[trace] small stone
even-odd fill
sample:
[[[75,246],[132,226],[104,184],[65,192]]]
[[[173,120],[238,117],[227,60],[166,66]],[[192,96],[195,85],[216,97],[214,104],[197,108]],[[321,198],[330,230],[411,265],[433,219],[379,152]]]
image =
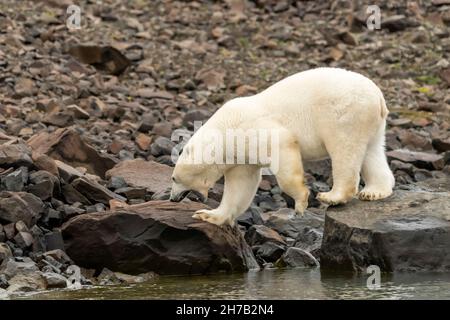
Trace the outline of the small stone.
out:
[[[22,78],[18,79],[14,88],[15,95],[20,98],[33,95],[37,92],[35,84],[33,80],[28,78]]]
[[[30,233],[26,232],[18,232],[14,238],[15,243],[21,248],[24,249],[30,247],[33,243],[34,240],[32,235]]]
[[[3,226],[4,233],[6,237],[6,239],[12,239],[15,235],[16,230],[15,227],[15,223],[11,223]]]
[[[91,202],[81,193],[70,184],[67,184],[62,186],[62,194],[65,200],[68,204],[81,203],[87,205],[91,204]]]
[[[242,214],[237,219],[238,224],[245,226],[249,228],[253,225],[262,225],[264,222],[261,216],[261,211],[262,210],[257,207],[251,207]]]
[[[151,146],[151,154],[154,156],[167,155],[171,155],[172,151],[176,144],[169,139],[165,137],[158,137],[155,141]]]
[[[142,115],[142,119],[140,124],[138,128],[138,131],[143,133],[147,133],[152,130],[153,127],[155,123],[156,123],[159,121],[157,117],[152,113],[147,113]]]
[[[68,110],[72,113],[74,118],[79,119],[89,119],[90,117],[89,113],[76,105],[71,105],[67,107],[67,111]]]
[[[73,187],[87,198],[95,203],[98,202],[106,204],[109,204],[109,200],[116,199],[121,201],[125,201],[126,199],[119,195],[111,191],[105,187],[101,185],[95,181],[86,177],[76,178],[72,183]]]
[[[57,177],[59,177],[58,167],[57,166],[55,160],[48,156],[44,154],[33,153],[32,156],[33,162],[34,160],[34,165],[40,170],[46,171]]]
[[[46,257],[50,257],[57,261],[58,262],[63,265],[68,265],[73,264],[73,262],[67,254],[61,249],[55,249],[45,252],[44,255]]]
[[[192,110],[189,110],[185,115],[183,119],[183,125],[187,127],[188,129],[192,129],[194,128],[194,124],[195,122],[199,122],[203,124],[211,115],[212,114],[208,111],[203,109],[196,109]]]
[[[46,280],[47,284],[47,288],[51,289],[56,288],[66,288],[67,286],[67,278],[61,275],[54,272],[46,272],[42,274],[44,275],[43,276]]]
[[[300,267],[319,267],[320,265],[317,259],[313,255],[306,251],[299,248],[294,247],[290,247],[276,263],[276,266],[281,267],[295,268]]]
[[[261,245],[268,241],[271,241],[276,243],[285,244],[284,239],[275,231],[263,225],[253,225],[248,230],[245,235],[245,239],[249,245],[253,246],[259,244]]]
[[[260,259],[264,262],[275,262],[282,256],[286,249],[285,245],[270,241],[267,241],[259,247],[256,253],[256,259]]]
[[[29,192],[37,196],[42,200],[46,200],[52,197],[54,193],[59,194],[60,191],[59,180],[57,177],[46,171],[39,171],[35,172],[30,175],[30,181],[33,185],[28,186],[28,192]]]
[[[42,122],[46,124],[51,125],[58,127],[63,128],[67,127],[73,124],[74,119],[72,113],[62,111],[58,111],[58,112],[47,114],[42,120]]]
[[[5,176],[1,177],[1,184],[3,188],[9,191],[21,191],[24,189],[24,185],[27,183],[28,177],[28,168],[26,167],[20,167],[20,168],[10,173]]]
[[[158,122],[160,123],[155,123],[152,129],[152,131],[155,135],[164,137],[169,138],[170,138],[172,131],[172,124],[169,122]]]
[[[145,151],[149,150],[149,148],[152,142],[152,138],[145,134],[141,133],[139,133],[135,140],[136,142],[136,143],[141,150]]]
[[[64,182],[68,183],[72,182],[75,178],[80,178],[83,174],[82,172],[67,164],[61,161],[57,160],[55,160],[56,165],[60,176],[63,180]]]

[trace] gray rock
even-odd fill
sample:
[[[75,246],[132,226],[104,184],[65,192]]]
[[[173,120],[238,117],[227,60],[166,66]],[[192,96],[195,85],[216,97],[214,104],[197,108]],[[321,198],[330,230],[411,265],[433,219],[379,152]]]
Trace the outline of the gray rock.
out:
[[[34,240],[32,235],[28,232],[18,232],[14,238],[15,243],[21,248],[24,249],[29,247],[33,244]]]
[[[52,272],[47,272],[43,273],[43,277],[44,277],[47,283],[47,288],[51,289],[54,288],[66,288],[67,286],[67,279],[63,276],[59,274]]]
[[[73,187],[87,198],[95,203],[98,202],[108,205],[110,200],[115,199],[122,201],[126,201],[127,199],[111,191],[105,187],[93,180],[86,177],[76,178],[72,183]]]
[[[59,180],[57,177],[46,171],[42,170],[35,172],[30,175],[30,182],[33,184],[29,186],[27,190],[31,193],[37,196],[42,200],[46,200],[52,197],[54,193],[57,194],[60,192]]]
[[[91,202],[80,192],[76,189],[70,184],[66,184],[62,186],[62,194],[65,200],[68,204],[81,203],[87,205],[91,204]]]
[[[380,201],[366,202],[355,200],[344,206],[329,208],[325,223],[324,236],[321,249],[321,261],[323,268],[332,269],[354,270],[364,272],[369,265],[377,265],[384,271],[390,272],[399,271],[450,271],[450,204],[449,179],[445,179],[446,191],[426,191],[418,186],[412,191],[396,190],[393,196]]]
[[[252,225],[245,234],[245,239],[249,245],[253,246],[256,245],[261,245],[268,241],[271,241],[276,243],[285,244],[285,240],[275,231],[263,225]]]
[[[262,264],[269,262],[276,262],[283,254],[286,250],[286,246],[279,243],[274,242],[270,241],[267,241],[258,248],[256,252],[256,257],[258,261],[262,262]]]
[[[288,237],[295,239],[307,228],[313,228],[318,230],[322,230],[324,222],[324,218],[321,214],[317,213],[307,210],[303,216],[296,215],[295,211],[292,209],[281,209],[275,212],[270,212],[262,217],[266,217],[265,225],[268,227],[273,229],[283,236]]]
[[[60,231],[59,230],[55,230],[44,235],[47,250],[55,250],[59,249],[60,250],[64,250],[64,244],[62,236]]]
[[[108,188],[116,190],[117,189],[128,187],[128,185],[124,178],[120,176],[112,176],[108,183]]]
[[[299,234],[295,241],[294,246],[302,249],[312,254],[316,259],[320,260],[320,249],[322,241],[323,235],[323,231],[312,228],[304,228]]]
[[[319,267],[320,265],[317,259],[313,255],[306,251],[302,249],[294,247],[290,247],[276,263],[276,266],[281,267],[295,268],[300,267]]]
[[[59,249],[53,249],[55,250],[51,250],[44,253],[44,257],[50,257],[62,265],[68,265],[73,264],[73,261],[72,260],[63,250]]]
[[[21,259],[23,261],[18,261],[17,258],[10,258],[5,262],[7,263],[3,263],[3,267],[1,268],[0,273],[5,275],[8,278],[10,278],[17,274],[22,273],[31,273],[35,272],[40,270],[39,269],[34,261],[33,262],[30,258],[26,257]]]
[[[83,176],[83,173],[71,166],[61,161],[57,160],[55,160],[56,165],[58,170],[58,172],[62,180],[67,183],[71,183],[74,179]]]
[[[255,207],[251,207],[241,215],[237,218],[237,222],[241,225],[248,227],[250,227],[253,225],[258,225],[256,224],[262,225],[264,222],[261,216],[261,211],[259,208]]]
[[[27,182],[28,178],[28,168],[26,167],[20,167],[20,168],[2,177],[1,178],[1,184],[4,189],[10,191],[14,191],[18,192],[23,190],[24,186]]]
[[[172,151],[175,146],[175,143],[168,138],[166,137],[158,137],[151,145],[150,150],[152,155],[156,157],[158,156],[165,155],[171,155]]]
[[[9,286],[7,290],[10,293],[31,292],[36,291],[43,290],[47,289],[47,285],[45,277],[39,272],[34,273],[18,274],[13,277],[9,280]]]

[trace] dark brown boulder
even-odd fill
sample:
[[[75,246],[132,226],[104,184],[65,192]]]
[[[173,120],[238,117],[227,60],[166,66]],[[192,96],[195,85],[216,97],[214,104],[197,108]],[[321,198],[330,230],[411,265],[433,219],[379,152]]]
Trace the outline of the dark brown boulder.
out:
[[[40,217],[44,211],[44,203],[36,196],[30,193],[22,192],[9,192],[5,191],[0,193],[0,223],[6,224],[7,223],[14,223],[20,221],[25,222],[28,227],[33,226]]]
[[[62,230],[66,251],[76,264],[86,268],[100,270],[105,267],[111,270],[132,274],[137,274],[151,271],[161,274],[171,274],[175,275],[190,274],[203,274],[221,272],[239,272],[257,268],[257,264],[251,251],[240,232],[237,228],[221,227],[191,218],[194,211],[203,208],[203,204],[187,201],[176,203],[165,201],[152,201],[115,211],[87,214],[76,217],[64,224]]]
[[[439,190],[431,192],[425,188],[421,189],[417,186],[416,190],[396,190],[393,196],[383,200],[371,202],[360,201],[355,199],[346,205],[328,209],[325,221],[324,234],[321,249],[321,260],[322,268],[335,270],[339,269],[365,272],[368,265],[378,265],[382,271],[392,272],[397,271],[450,271],[450,202],[449,181],[447,181],[447,191]]]
[[[113,159],[96,151],[93,147],[83,141],[81,137],[74,129],[68,128],[61,128],[51,133],[43,131],[30,138],[27,143],[33,150],[37,154],[45,154],[55,159],[69,164],[74,167],[85,167],[89,173],[95,174],[103,178],[105,177],[105,172],[113,167],[116,163]]]

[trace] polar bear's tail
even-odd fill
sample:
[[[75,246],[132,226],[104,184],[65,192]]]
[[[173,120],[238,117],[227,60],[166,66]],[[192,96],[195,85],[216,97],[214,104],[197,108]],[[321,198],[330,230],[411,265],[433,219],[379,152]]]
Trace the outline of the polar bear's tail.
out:
[[[389,110],[387,108],[385,100],[383,96],[384,95],[381,95],[380,100],[380,105],[381,111],[380,116],[381,114],[382,119],[386,119],[389,112]]]

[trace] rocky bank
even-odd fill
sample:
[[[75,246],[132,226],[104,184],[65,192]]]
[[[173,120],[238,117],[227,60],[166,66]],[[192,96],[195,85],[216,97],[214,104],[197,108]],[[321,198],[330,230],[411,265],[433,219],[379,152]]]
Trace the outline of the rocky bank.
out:
[[[385,271],[449,271],[449,251],[448,185],[450,170],[450,32],[450,3],[446,1],[401,2],[379,1],[382,17],[381,30],[370,31],[365,26],[367,2],[313,1],[230,0],[226,1],[153,1],[151,7],[144,1],[127,2],[107,0],[99,4],[88,1],[77,1],[82,9],[82,29],[68,31],[66,8],[72,1],[23,1],[1,0],[0,9],[0,298],[22,292],[65,287],[72,284],[75,275],[80,285],[111,284],[150,281],[158,274],[185,274],[242,271],[255,268],[316,267],[361,271],[369,264],[377,264]],[[380,202],[367,203],[356,200],[343,207],[325,208],[315,198],[316,192],[327,191],[331,183],[329,160],[304,165],[311,190],[310,207],[303,218],[294,215],[292,199],[282,193],[272,176],[265,177],[249,210],[239,218],[237,227],[223,229],[190,219],[191,212],[199,206],[194,195],[179,205],[168,202],[172,164],[170,155],[181,139],[192,135],[194,121],[205,121],[226,99],[255,93],[287,75],[318,66],[342,67],[363,73],[376,82],[383,91],[390,111],[386,139],[388,160],[397,180],[397,188],[393,197]],[[211,192],[207,206],[216,207],[224,190],[220,182]]]

